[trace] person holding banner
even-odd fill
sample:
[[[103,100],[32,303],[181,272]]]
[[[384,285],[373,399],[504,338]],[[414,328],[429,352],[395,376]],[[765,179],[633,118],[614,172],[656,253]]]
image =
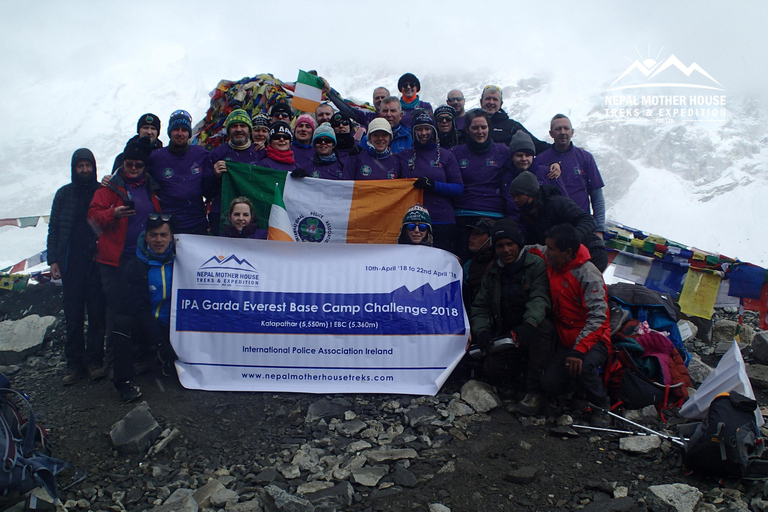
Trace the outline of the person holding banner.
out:
[[[335,180],[340,180],[349,178],[345,163],[335,151],[337,139],[333,129],[329,123],[323,123],[315,131],[312,140],[315,151],[314,155],[305,170],[307,175],[316,178]],[[294,171],[293,176],[297,176],[298,171]]]
[[[368,138],[364,149],[356,158],[352,171],[355,180],[371,180],[396,179],[401,177],[401,161],[392,153],[391,144],[393,136],[392,129],[389,123],[383,118],[376,118],[369,123],[367,132]]]
[[[414,186],[424,191],[424,205],[431,214],[436,247],[452,252],[456,251],[454,243],[456,229],[454,211],[450,200],[462,196],[464,185],[456,158],[450,150],[441,149],[437,141],[437,131],[434,118],[429,112],[423,111],[414,117],[412,130],[415,148],[404,150],[399,156],[403,170],[403,178],[417,178]]]
[[[408,245],[421,245],[433,247],[433,238],[431,220],[428,210],[422,204],[416,204],[408,210],[404,217],[400,234],[397,243]]]
[[[289,123],[281,121],[271,124],[269,135],[269,144],[266,149],[266,156],[256,164],[262,167],[289,172],[295,171],[298,167],[295,161],[294,154],[291,148],[292,134]]]
[[[87,222],[88,208],[95,192],[99,187],[96,175],[96,161],[90,149],[82,148],[75,151],[71,160],[71,183],[60,188],[54,198],[49,222],[47,244],[47,259],[53,279],[62,279],[64,312],[66,328],[65,354],[67,361],[67,372],[62,381],[65,386],[75,384],[86,375],[93,381],[105,378],[103,367],[105,324],[104,296],[101,287],[98,264],[92,260],[96,244],[96,235]],[[86,310],[88,319],[87,339],[85,336],[84,324]]]
[[[220,236],[235,238],[267,239],[268,230],[257,228],[258,217],[255,215],[252,202],[244,196],[240,196],[231,201],[228,214],[229,224],[225,224]]]
[[[123,402],[132,402],[141,396],[140,388],[131,382],[135,372],[133,362],[136,343],[140,343],[157,355],[163,365],[163,375],[172,376],[176,355],[170,343],[170,307],[175,251],[173,240],[173,227],[175,220],[171,214],[149,214],[146,221],[146,229],[137,239],[136,257],[125,268],[122,283],[130,300],[124,301],[114,323],[114,384]]]
[[[483,361],[484,372],[501,388],[509,390],[518,374],[524,373],[525,383],[525,397],[516,406],[517,412],[527,415],[536,415],[544,403],[541,384],[542,372],[551,354],[553,343],[554,326],[548,317],[552,307],[546,263],[543,258],[524,249],[523,236],[512,219],[503,219],[496,222],[493,229],[492,242],[496,258],[483,277],[480,289],[472,305],[470,322],[474,341],[486,354]]]

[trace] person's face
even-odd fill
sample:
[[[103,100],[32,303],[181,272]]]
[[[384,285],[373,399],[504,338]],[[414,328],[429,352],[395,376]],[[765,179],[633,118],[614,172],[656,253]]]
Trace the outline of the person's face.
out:
[[[416,137],[419,143],[424,144],[429,144],[432,133],[432,128],[428,126],[416,126],[415,131]]]
[[[485,91],[484,92],[481,102],[481,106],[487,113],[493,114],[499,111],[502,105],[501,91],[490,89]]]
[[[451,90],[448,94],[446,100],[447,104],[455,109],[458,115],[461,115],[464,111],[465,99],[462,92],[458,90]]]
[[[527,204],[532,202],[534,199],[533,197],[523,194],[514,194],[513,199],[517,207],[521,208]]]
[[[329,137],[318,137],[315,141],[315,147],[316,153],[320,156],[330,156],[333,152],[334,145],[333,140]]]
[[[399,124],[403,116],[403,114],[399,103],[392,102],[390,103],[382,103],[379,114],[380,116],[388,121],[390,125],[393,129]]]
[[[284,134],[275,134],[270,140],[270,144],[273,149],[280,151],[289,151],[291,143],[291,139],[288,135]]]
[[[149,137],[152,144],[157,140],[158,136],[158,129],[152,125],[144,125],[139,128],[138,132],[139,138],[145,137]]]
[[[474,141],[478,143],[484,143],[488,139],[489,131],[489,127],[486,119],[482,117],[475,117],[471,122],[469,128],[469,132]]]
[[[94,168],[92,163],[86,160],[82,160],[77,162],[75,166],[75,173],[79,176],[83,178],[89,177],[94,171]]]
[[[496,257],[505,265],[513,264],[517,259],[520,253],[520,246],[516,243],[509,239],[504,238],[497,241],[495,245]]]
[[[427,234],[427,225],[418,223],[412,223],[408,225],[407,224],[406,228],[409,238],[413,244],[419,244],[426,238]],[[411,224],[413,225],[414,229],[410,231]],[[423,230],[420,229],[423,228]]]
[[[333,108],[329,105],[321,105],[317,107],[316,112],[315,112],[318,125],[326,122],[330,122],[331,118],[333,114]]]
[[[262,126],[255,126],[252,131],[252,139],[254,143],[262,145],[267,141],[269,132],[269,128]]]
[[[234,207],[229,217],[230,222],[238,231],[242,231],[243,228],[251,223],[252,215],[249,206],[244,203],[237,203]]]
[[[480,250],[487,242],[490,237],[489,233],[485,233],[475,229],[474,228],[470,234],[469,241],[469,250],[472,252],[476,252]]]
[[[546,252],[545,254],[548,265],[553,268],[559,268],[568,262],[572,256],[572,252],[569,248],[565,251],[558,249],[555,243],[555,240],[551,238],[545,238]]]
[[[560,150],[564,150],[568,148],[570,144],[574,131],[568,118],[559,118],[552,122],[549,134],[553,138],[556,149]]]
[[[436,118],[437,127],[438,133],[447,133],[451,131],[453,126],[452,117],[448,115],[441,115]]]
[[[533,155],[527,151],[516,151],[512,156],[512,160],[513,164],[517,170],[521,171],[526,171],[530,169],[532,165],[533,161]]]
[[[399,89],[403,96],[407,97],[411,97],[416,95],[419,91],[415,82],[405,82],[402,88]]]
[[[273,123],[279,121],[283,121],[289,124],[290,124],[291,120],[291,116],[288,113],[280,111],[278,112],[274,112],[271,116],[271,122]]]
[[[311,142],[313,131],[312,126],[307,122],[303,121],[296,126],[294,135],[297,142],[299,142],[303,144],[307,144]]]
[[[389,145],[391,141],[391,137],[388,133],[384,131],[379,130],[370,134],[369,140],[374,147],[378,152],[383,152]]]
[[[172,234],[169,226],[167,223],[155,228],[147,231],[145,235],[145,241],[147,245],[154,253],[159,255],[165,253],[168,249],[172,241]]]
[[[337,123],[332,124],[333,129],[336,134],[341,134],[350,133],[351,129],[351,123],[347,120],[342,120]]]
[[[241,146],[247,143],[249,139],[249,133],[250,129],[247,124],[241,123],[234,123],[230,125],[228,132],[229,138],[233,144]]]
[[[381,87],[374,89],[373,96],[373,102],[375,109],[379,110],[382,100],[388,96],[389,96],[389,92],[386,88]]]
[[[186,128],[179,127],[172,130],[170,134],[170,141],[172,145],[177,146],[183,146],[187,145],[190,135]]]
[[[126,159],[123,163],[123,172],[125,176],[132,179],[140,177],[144,173],[145,169],[145,163],[140,160],[136,160]]]

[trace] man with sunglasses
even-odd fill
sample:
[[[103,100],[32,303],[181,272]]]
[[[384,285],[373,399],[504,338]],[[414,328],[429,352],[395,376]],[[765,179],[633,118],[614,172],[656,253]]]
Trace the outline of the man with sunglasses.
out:
[[[206,234],[207,230],[206,214],[202,190],[203,167],[209,152],[201,146],[188,144],[192,134],[191,114],[183,110],[177,110],[171,114],[167,131],[170,139],[168,146],[152,152],[147,164],[147,172],[161,186],[158,195],[163,212],[174,214],[178,220],[178,233],[199,234]],[[250,141],[250,118],[246,115],[248,125],[243,132],[245,141]]]
[[[480,107],[491,115],[491,136],[494,142],[501,143],[509,145],[512,137],[519,129],[529,134],[534,143],[536,150],[536,154],[543,152],[551,146],[547,143],[542,141],[533,136],[523,125],[515,120],[510,118],[506,112],[501,108],[503,104],[502,92],[500,87],[493,85],[487,85],[481,94]]]
[[[332,116],[330,124],[335,134],[336,142],[336,151],[347,167],[350,168],[353,166],[355,157],[363,150],[357,144],[354,136],[352,120],[343,112],[339,111]]]
[[[447,105],[453,108],[456,113],[454,120],[455,120],[457,131],[464,131],[464,117],[466,113],[465,108],[465,99],[461,90],[454,89],[448,92],[446,100]]]
[[[163,364],[163,374],[171,377],[176,356],[170,344],[170,308],[175,250],[173,241],[174,233],[174,216],[163,213],[152,213],[146,218],[146,230],[140,234],[137,240],[136,255],[126,266],[123,274],[122,285],[129,300],[124,302],[114,321],[114,384],[123,402],[130,402],[141,397],[141,390],[132,382],[135,372],[133,363],[137,343],[150,353],[153,360],[156,353]]]
[[[419,79],[413,73],[405,73],[398,79],[398,89],[401,94],[400,102],[403,112],[403,117],[402,121],[405,126],[410,126],[412,117],[414,116],[416,111],[423,110],[433,113],[432,105],[419,99],[419,93],[421,88]]]
[[[293,112],[289,104],[285,102],[279,102],[274,104],[270,110],[270,116],[272,123],[280,121],[284,122],[290,125],[293,118]]]

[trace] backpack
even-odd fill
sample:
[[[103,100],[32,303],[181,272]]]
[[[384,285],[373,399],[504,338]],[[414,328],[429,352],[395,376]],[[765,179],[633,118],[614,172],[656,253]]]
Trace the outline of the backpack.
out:
[[[720,393],[711,403],[707,416],[698,426],[686,444],[683,464],[690,469],[705,474],[721,477],[743,477],[747,475],[750,464],[759,458],[763,450],[763,442],[755,418],[756,400],[748,398],[736,392]]]
[[[2,457],[0,464],[0,494],[5,495],[14,490],[23,495],[36,487],[43,486],[54,500],[58,499],[58,488],[55,476],[64,469],[73,467],[69,463],[51,457],[47,431],[37,424],[34,413],[28,398],[25,394],[11,388],[9,380],[0,372],[0,453]],[[21,411],[23,410],[27,415],[26,420]]]

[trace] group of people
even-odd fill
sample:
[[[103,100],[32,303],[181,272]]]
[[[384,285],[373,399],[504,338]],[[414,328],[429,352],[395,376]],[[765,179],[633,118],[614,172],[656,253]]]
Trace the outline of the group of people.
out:
[[[111,174],[98,183],[94,155],[87,149],[78,149],[71,158],[72,181],[57,192],[52,208],[48,241],[48,260],[53,276],[63,280],[67,329],[65,386],[87,377],[96,381],[110,374],[123,401],[135,400],[141,393],[132,376],[159,356],[165,374],[172,374],[175,356],[168,340],[174,234],[183,233],[266,239],[268,230],[258,227],[251,198],[237,197],[228,205],[221,205],[222,178],[230,161],[285,171],[294,179],[379,180],[410,178],[423,193],[423,204],[413,205],[404,218],[398,243],[432,246],[452,252],[465,264],[465,303],[472,323],[472,340],[488,363],[483,366],[489,376],[508,372],[510,358],[527,361],[528,389],[520,411],[530,413],[541,403],[542,391],[560,386],[563,374],[547,366],[560,357],[587,389],[595,390],[594,371],[601,363],[596,346],[609,347],[610,340],[598,333],[608,311],[590,307],[608,260],[602,239],[605,223],[603,182],[592,155],[573,145],[571,120],[559,113],[550,122],[551,145],[540,140],[504,112],[501,88],[491,85],[484,87],[478,108],[465,111],[463,93],[455,88],[447,93],[446,104],[435,108],[418,97],[422,87],[417,77],[407,72],[398,80],[399,97],[380,86],[372,93],[375,110],[351,106],[323,78],[326,100],[312,113],[295,114],[289,103],[279,102],[253,116],[235,105],[223,123],[228,141],[210,151],[192,143],[192,117],[184,109],[172,112],[167,126],[168,146],[159,141],[161,122],[155,114],[141,115],[136,132],[114,162]],[[494,351],[494,340],[514,333],[516,350]],[[577,280],[558,296],[556,279]],[[554,350],[556,339],[568,352]],[[88,337],[83,329],[86,310],[88,319]],[[565,262],[550,255],[560,252]],[[590,305],[578,310],[579,301]]]

